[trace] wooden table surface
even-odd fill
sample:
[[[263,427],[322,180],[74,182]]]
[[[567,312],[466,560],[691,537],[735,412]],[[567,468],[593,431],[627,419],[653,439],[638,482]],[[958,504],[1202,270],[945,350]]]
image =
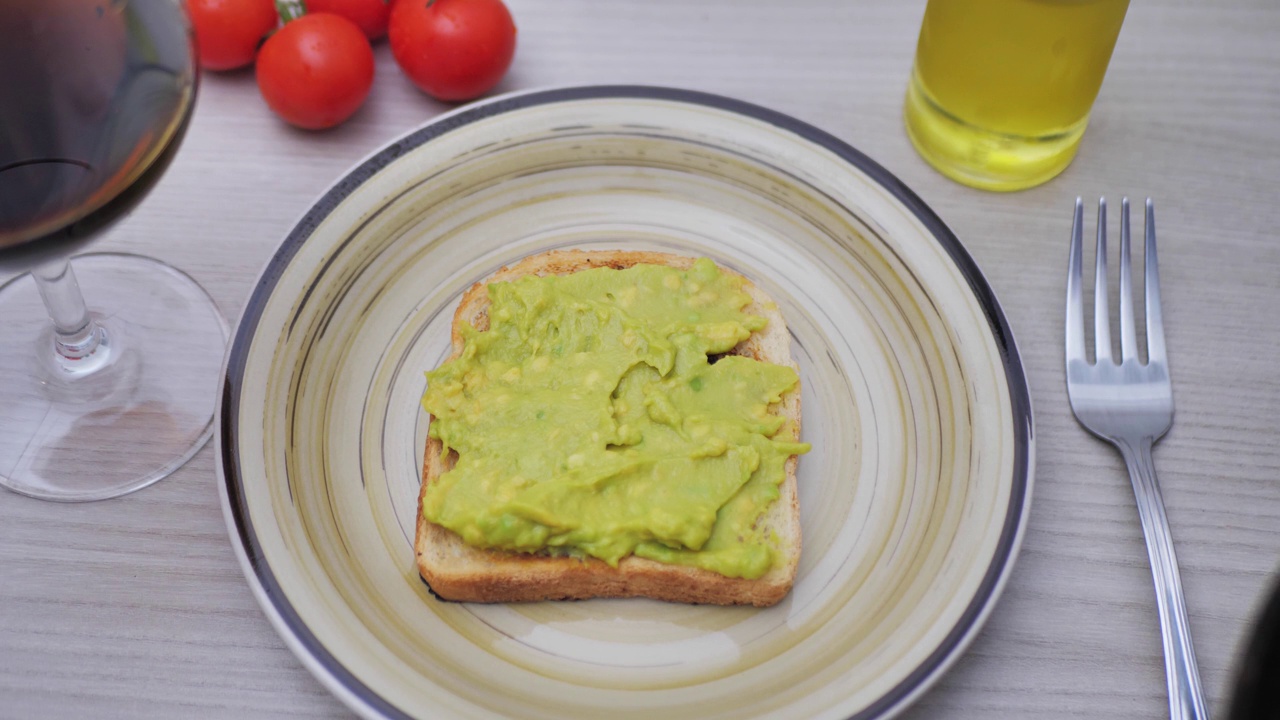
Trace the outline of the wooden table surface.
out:
[[[970,249],[1006,308],[1029,374],[1039,437],[1033,507],[1022,551],[1002,598],[968,654],[904,716],[908,718],[1157,718],[1168,714],[1153,585],[1129,481],[1117,453],[1081,430],[1068,411],[1062,367],[1062,304],[1070,209],[1075,196],[1156,198],[1167,333],[1178,419],[1155,455],[1179,557],[1194,640],[1211,707],[1223,716],[1237,653],[1280,555],[1280,239],[1280,8],[1273,0],[1152,0],[1131,6],[1080,154],[1068,171],[1039,189],[994,195],[962,187],[936,174],[914,152],[903,133],[901,105],[925,1],[778,0],[508,0],[520,29],[516,62],[499,90],[570,84],[639,83],[682,86],[729,95],[781,110],[836,134],[886,166],[927,201]],[[79,505],[52,504],[0,492],[0,718],[348,717],[349,713],[292,657],[257,606],[233,555],[218,502],[212,446],[169,478],[123,499]],[[328,133],[288,129],[264,108],[251,72],[205,75],[194,122],[176,162],[148,200],[94,248],[151,254],[193,274],[234,321],[259,271],[293,222],[352,163],[390,139],[448,109],[411,88],[381,44],[371,100],[349,123]]]

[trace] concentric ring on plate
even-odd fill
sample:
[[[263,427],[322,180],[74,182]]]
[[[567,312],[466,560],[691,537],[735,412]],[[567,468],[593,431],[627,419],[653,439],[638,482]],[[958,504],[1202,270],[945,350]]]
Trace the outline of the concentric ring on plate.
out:
[[[506,96],[445,115],[368,157],[319,199],[277,250],[247,303],[229,356],[219,414],[218,455],[227,521],[252,589],[281,635],[312,672],[354,710],[368,717],[701,718],[738,717],[887,717],[904,707],[957,657],[986,618],[1017,552],[1030,497],[1034,439],[1027,388],[1016,346],[993,294],[958,240],[913,193],[868,158],[828,134],[778,113],[721,97],[660,87],[585,87]],[[484,606],[440,602],[417,577],[412,544],[426,417],[419,407],[425,372],[447,355],[450,319],[462,290],[498,268],[529,254],[564,247],[650,249],[711,257],[751,278],[777,301],[790,327],[803,385],[803,436],[815,449],[801,460],[798,479],[805,546],[795,589],[780,605],[767,609],[700,607],[631,600]]]

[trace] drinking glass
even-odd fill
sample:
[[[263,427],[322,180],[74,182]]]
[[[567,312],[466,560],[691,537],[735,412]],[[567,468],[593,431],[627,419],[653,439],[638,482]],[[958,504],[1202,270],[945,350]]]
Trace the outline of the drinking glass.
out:
[[[156,482],[188,460],[211,436],[217,374],[227,340],[227,326],[209,295],[187,275],[154,259],[114,252],[67,258],[134,207],[156,182],[176,153],[194,108],[198,76],[191,26],[179,0],[0,0],[0,277],[24,272],[0,286],[0,485],[23,494],[54,500],[91,500],[117,496]]]
[[[942,174],[969,186],[1000,191],[1024,189],[1043,183],[1064,170],[1075,156],[1127,10],[1129,0],[929,0],[922,24],[904,112],[908,135],[919,153]]]

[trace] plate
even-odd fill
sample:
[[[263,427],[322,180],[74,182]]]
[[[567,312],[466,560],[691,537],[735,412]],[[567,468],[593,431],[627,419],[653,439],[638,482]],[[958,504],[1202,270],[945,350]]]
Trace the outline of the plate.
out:
[[[691,718],[766,717],[882,718],[897,713],[942,673],[977,633],[1008,575],[1028,512],[1033,466],[1033,433],[1027,386],[1013,337],[991,290],[955,236],[910,190],[861,153],[820,130],[766,109],[708,94],[649,87],[588,87],[525,92],[458,109],[395,141],[360,163],[321,197],[283,241],[246,304],[227,362],[218,418],[218,461],[227,523],[250,585],[274,626],[306,666],[347,705],[365,717]],[[632,599],[494,606],[437,601],[417,576],[412,543],[427,418],[419,406],[425,372],[446,357],[452,313],[463,290],[507,263],[551,248],[630,248],[705,255],[747,276],[776,299],[789,325],[803,384],[803,436],[815,449],[800,460],[798,476],[804,548],[796,586],[780,604],[770,609],[699,607]]]

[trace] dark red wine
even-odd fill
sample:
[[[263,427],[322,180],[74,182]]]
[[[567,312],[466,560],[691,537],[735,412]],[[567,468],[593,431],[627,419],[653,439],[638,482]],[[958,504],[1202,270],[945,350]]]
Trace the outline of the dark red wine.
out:
[[[193,37],[188,19],[177,0],[0,0],[0,268],[24,269],[42,260],[70,253],[129,210],[149,191],[175,154],[193,110],[198,75]]]

